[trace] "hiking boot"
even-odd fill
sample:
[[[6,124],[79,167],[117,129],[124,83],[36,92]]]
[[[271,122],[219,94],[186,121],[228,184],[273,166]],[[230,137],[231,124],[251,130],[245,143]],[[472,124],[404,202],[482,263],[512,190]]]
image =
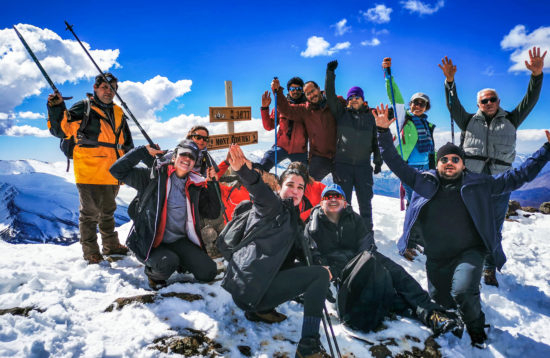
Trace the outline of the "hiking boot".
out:
[[[279,323],[287,319],[287,316],[278,312],[274,309],[266,312],[260,312],[246,311],[245,316],[247,320],[255,322],[262,322],[270,324]]]
[[[487,285],[496,286],[494,287],[499,287],[499,285],[498,281],[496,277],[496,271],[493,267],[493,269],[484,269],[483,272],[484,283]]]
[[[418,254],[415,249],[411,248],[407,248],[404,252],[403,255],[406,259],[410,261],[414,261],[415,257],[419,255]]]
[[[295,358],[329,358],[331,357],[325,350],[320,341],[320,337],[321,336],[317,335],[313,337],[305,337],[301,338],[298,344],[295,356]]]
[[[121,244],[118,244],[118,245],[111,248],[106,248],[104,247],[102,251],[103,255],[127,255],[128,251],[129,251],[128,247],[125,246]]]
[[[451,332],[455,335],[460,338],[462,335],[463,329],[463,325],[460,319],[457,315],[452,312],[433,311],[428,320],[428,325],[432,330],[435,337],[448,332]]]
[[[155,291],[156,291],[165,287],[168,286],[167,281],[163,280],[154,280],[150,278],[148,278],[148,282],[151,289]]]
[[[87,261],[88,265],[101,263],[104,259],[102,255],[98,253],[96,254],[92,254],[85,257],[83,258]]]

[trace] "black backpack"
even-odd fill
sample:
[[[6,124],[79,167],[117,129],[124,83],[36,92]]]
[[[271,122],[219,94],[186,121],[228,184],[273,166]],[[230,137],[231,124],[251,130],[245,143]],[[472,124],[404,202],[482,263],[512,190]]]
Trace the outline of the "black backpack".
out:
[[[391,306],[396,295],[393,285],[390,273],[373,254],[365,251],[355,256],[346,266],[341,272],[341,284],[338,291],[337,302],[337,310],[339,318],[343,323],[353,329],[367,332],[373,330],[378,327],[384,318],[389,314]]]
[[[73,135],[69,138],[60,138],[60,150],[63,152],[67,159],[67,166],[66,170],[68,173],[70,166],[70,160],[73,159],[73,153],[75,145],[75,139]],[[81,134],[86,126],[87,126],[91,108],[90,99],[86,98],[85,100],[86,108],[77,133]]]

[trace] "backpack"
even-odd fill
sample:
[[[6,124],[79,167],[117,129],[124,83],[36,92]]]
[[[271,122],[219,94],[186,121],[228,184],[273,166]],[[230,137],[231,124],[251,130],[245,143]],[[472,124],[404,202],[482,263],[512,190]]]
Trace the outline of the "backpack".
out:
[[[350,328],[367,332],[377,328],[385,317],[389,314],[395,296],[395,292],[390,273],[375,256],[367,251],[364,251],[356,256],[346,265],[341,274],[341,284],[338,291],[337,300],[337,310],[339,319]]]
[[[60,138],[60,149],[67,158],[67,166],[66,170],[68,173],[70,166],[70,160],[73,159],[73,153],[75,145],[76,145],[74,135],[69,138]],[[77,135],[81,134],[88,123],[91,108],[90,99],[86,97],[85,102],[86,108],[78,130]]]
[[[270,227],[268,224],[272,217],[264,217],[257,221],[249,230],[245,237],[245,232],[250,215],[254,213],[252,201],[245,200],[238,204],[234,211],[232,220],[228,222],[217,238],[216,243],[217,248],[226,260],[230,260],[234,252],[245,246],[258,236],[261,232]]]

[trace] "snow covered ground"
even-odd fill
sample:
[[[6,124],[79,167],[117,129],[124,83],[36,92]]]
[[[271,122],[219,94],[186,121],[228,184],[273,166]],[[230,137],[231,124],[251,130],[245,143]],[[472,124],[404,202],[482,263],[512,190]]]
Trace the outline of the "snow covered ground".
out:
[[[82,258],[80,245],[26,244],[15,245],[0,241],[0,309],[34,306],[27,317],[9,314],[0,315],[0,357],[155,357],[176,356],[176,353],[164,353],[151,347],[161,344],[156,339],[163,337],[189,335],[188,328],[205,332],[207,337],[218,343],[218,350],[224,357],[242,357],[238,346],[249,346],[253,357],[293,357],[301,328],[302,306],[293,302],[284,304],[278,309],[290,318],[280,324],[270,325],[248,322],[218,281],[212,284],[177,283],[187,276],[173,275],[169,286],[159,291],[153,303],[135,303],[109,312],[105,311],[117,298],[151,294],[142,267],[134,257],[128,257],[116,262],[88,266]],[[461,340],[449,334],[435,340],[442,346],[441,351],[445,357],[550,357],[550,244],[547,239],[550,232],[550,217],[537,213],[526,218],[521,211],[516,222],[505,222],[503,245],[509,259],[499,277],[501,288],[482,286],[482,305],[491,328],[488,349],[482,350],[472,348],[467,333]],[[403,219],[397,199],[375,195],[373,202],[376,238],[380,251],[402,265],[426,288],[424,259],[408,262],[396,254],[395,242],[401,230]],[[393,337],[398,346],[388,346],[393,354],[409,350],[413,345],[422,348],[431,331],[408,319],[385,321],[388,329],[362,336],[375,344]],[[369,345],[347,337],[341,326],[334,317],[333,323],[342,352],[346,357],[370,357]],[[167,295],[174,292],[196,294],[203,297],[191,302]],[[119,228],[121,237],[125,237],[130,226],[130,222]],[[420,338],[419,344],[409,337]],[[329,305],[329,311],[334,312],[334,307]]]

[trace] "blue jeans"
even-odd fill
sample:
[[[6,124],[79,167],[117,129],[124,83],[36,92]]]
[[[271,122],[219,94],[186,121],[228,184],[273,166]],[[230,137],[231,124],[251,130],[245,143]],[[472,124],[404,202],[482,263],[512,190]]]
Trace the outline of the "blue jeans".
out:
[[[493,206],[495,221],[495,227],[497,228],[498,232],[499,239],[502,240],[502,229],[506,214],[508,209],[508,205],[511,193],[507,193],[496,196],[492,198],[493,202]],[[494,270],[496,266],[495,265],[492,255],[488,254],[485,259],[484,269],[490,269]]]
[[[404,190],[405,188],[407,202],[410,203],[413,190],[412,188],[403,183]],[[409,166],[418,170],[421,172],[429,170],[429,164],[425,164],[423,165],[409,165]]]
[[[282,161],[288,158],[293,162],[298,161],[303,163],[307,166],[307,153],[296,153],[290,154],[284,149],[280,147],[273,145],[272,148],[265,152],[263,157],[260,162],[261,167],[264,171],[268,172],[272,169],[275,164],[275,151],[277,154],[277,164]]]

